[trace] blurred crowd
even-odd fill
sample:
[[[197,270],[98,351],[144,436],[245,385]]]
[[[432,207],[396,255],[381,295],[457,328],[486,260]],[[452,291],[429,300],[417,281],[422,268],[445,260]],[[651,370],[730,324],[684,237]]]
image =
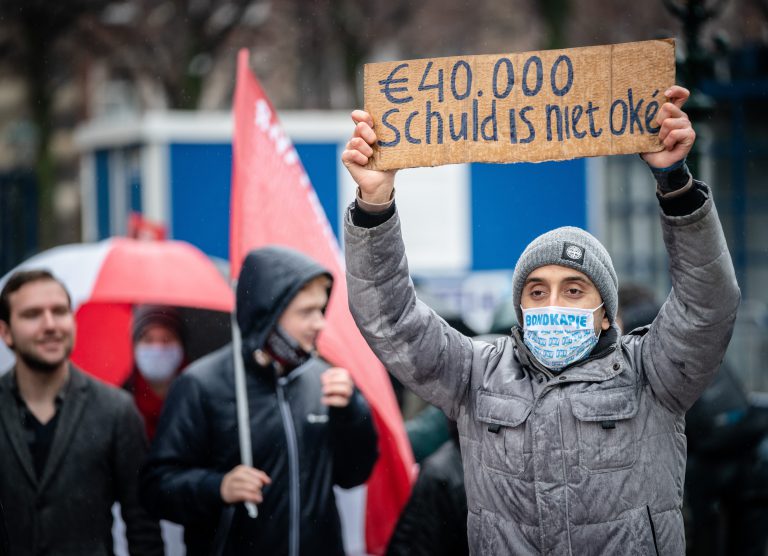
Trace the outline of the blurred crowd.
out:
[[[0,378],[0,550],[0,554],[111,554],[115,551],[135,555],[190,554],[298,554],[300,545],[317,554],[344,555],[341,527],[333,485],[347,489],[365,483],[377,459],[377,434],[369,407],[346,369],[331,366],[316,354],[316,340],[326,323],[325,310],[333,283],[330,273],[308,257],[286,248],[263,248],[247,256],[238,280],[236,341],[243,348],[235,350],[231,343],[191,363],[190,328],[175,306],[137,305],[132,314],[130,365],[121,389],[106,385],[78,368],[70,359],[75,340],[75,316],[68,288],[46,269],[19,270],[6,279],[0,297],[0,334],[15,356],[15,365]],[[246,466],[239,432],[246,428],[254,458]],[[239,358],[243,362],[241,391],[237,391],[234,368]],[[246,421],[239,421],[238,396],[244,398]],[[182,542],[173,522],[184,526]]]
[[[187,553],[214,554],[239,553],[243,546],[257,546],[270,536],[270,550],[289,550],[277,540],[286,532],[293,480],[316,493],[317,507],[302,536],[313,535],[323,548],[314,553],[343,554],[338,517],[329,495],[331,483],[349,487],[364,482],[375,460],[375,434],[365,402],[346,377],[333,387],[321,384],[327,365],[311,370],[316,336],[324,325],[323,313],[331,281],[321,268],[295,252],[257,252],[246,266],[239,307],[244,336],[264,359],[248,366],[263,373],[264,382],[248,384],[250,401],[255,404],[260,390],[282,388],[285,380],[301,382],[303,387],[285,391],[288,399],[251,406],[259,432],[278,427],[284,402],[292,413],[314,416],[313,435],[321,422],[331,425],[320,435],[351,439],[341,443],[310,440],[300,431],[285,449],[269,450],[286,442],[270,433],[264,436],[266,458],[258,475],[250,475],[240,466],[235,431],[231,346],[204,358],[178,388],[172,388],[191,363],[188,349],[189,327],[175,306],[141,305],[134,307],[131,332],[132,363],[120,393],[81,374],[68,360],[74,338],[73,316],[68,294],[54,276],[42,270],[17,273],[7,281],[0,300],[0,328],[18,363],[0,381],[6,448],[1,457],[0,554],[112,553],[113,547],[131,554],[184,554],[179,522],[186,528]],[[764,554],[768,529],[768,409],[752,403],[732,370],[724,364],[714,381],[687,415],[688,458],[684,512],[689,555]],[[440,410],[424,402],[392,378],[419,473],[387,548],[389,555],[468,554],[466,495],[457,428]],[[640,284],[626,284],[619,289],[619,324],[625,333],[651,325],[660,307],[652,292]],[[489,342],[506,335],[515,323],[514,314],[504,303],[497,310],[491,332],[475,338]],[[235,511],[235,503],[256,501],[272,534],[248,526],[247,510]],[[296,479],[289,459],[292,451],[319,464],[314,475]],[[309,323],[296,327],[286,317],[307,294]],[[126,539],[113,539],[110,506],[117,500],[117,519],[125,522]],[[335,396],[334,403],[305,407],[303,388],[319,389],[317,401]],[[445,315],[449,325],[471,336],[474,332],[457,315]],[[256,300],[245,301],[250,291],[264,291],[266,279],[276,287]],[[300,367],[302,374],[318,373],[311,386],[290,375]],[[264,493],[279,488],[282,493],[274,504],[264,504]],[[280,263],[283,284],[269,269]],[[216,517],[224,506],[232,508],[226,520]],[[342,474],[338,460],[351,464]],[[233,414],[221,422],[221,411]],[[172,390],[172,407],[165,403]]]
[[[611,553],[619,533],[635,548],[718,556],[764,554],[768,535],[768,409],[753,402],[723,359],[741,296],[707,185],[693,179],[684,161],[695,135],[681,108],[689,91],[673,86],[662,109],[671,140],[662,152],[642,153],[656,181],[674,288],[663,306],[641,284],[619,284],[609,253],[585,230],[564,226],[541,235],[527,246],[514,269],[512,300],[500,308],[490,334],[478,336],[458,317],[444,319],[417,299],[404,257],[394,198],[394,174],[365,168],[376,140],[369,114],[355,111],[356,130],[341,158],[360,186],[345,223],[350,308],[367,343],[388,369],[419,471],[385,549],[388,555],[469,554],[487,546],[492,554],[523,547],[530,553],[541,552],[545,528],[554,544],[572,551],[570,532],[603,542],[597,553]],[[138,303],[131,311],[130,354],[119,387],[108,386],[72,362],[76,331],[75,307],[66,283],[45,268],[25,268],[8,275],[0,293],[0,335],[16,361],[0,382],[0,554],[154,555],[303,554],[342,556],[348,552],[336,492],[366,485],[380,457],[380,436],[371,407],[348,370],[325,360],[316,352],[334,282],[331,271],[303,253],[284,247],[266,247],[248,252],[237,277],[230,342],[203,355],[196,344],[212,333],[213,321],[187,321],[176,306]],[[581,509],[587,526],[571,521],[568,490],[583,500],[602,499]],[[540,493],[541,473],[547,474],[551,493]],[[544,507],[561,517],[540,517]],[[122,526],[116,539],[114,515]],[[719,287],[724,299],[711,299]]]

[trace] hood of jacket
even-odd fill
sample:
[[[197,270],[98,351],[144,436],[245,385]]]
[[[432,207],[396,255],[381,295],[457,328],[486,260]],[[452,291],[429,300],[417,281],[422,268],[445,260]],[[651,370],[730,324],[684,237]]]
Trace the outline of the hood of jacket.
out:
[[[243,356],[246,361],[250,361],[250,354],[263,347],[269,334],[290,302],[307,283],[319,276],[327,276],[332,280],[332,276],[328,270],[312,259],[302,253],[285,247],[270,246],[251,251],[246,257],[241,268],[236,291],[236,309],[237,321],[241,331]]]

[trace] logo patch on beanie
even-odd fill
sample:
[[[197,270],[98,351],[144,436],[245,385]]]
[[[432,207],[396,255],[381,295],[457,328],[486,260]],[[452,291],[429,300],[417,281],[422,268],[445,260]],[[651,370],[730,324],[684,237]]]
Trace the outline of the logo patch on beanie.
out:
[[[561,258],[569,261],[584,265],[584,249],[577,245],[568,242],[564,242]]]

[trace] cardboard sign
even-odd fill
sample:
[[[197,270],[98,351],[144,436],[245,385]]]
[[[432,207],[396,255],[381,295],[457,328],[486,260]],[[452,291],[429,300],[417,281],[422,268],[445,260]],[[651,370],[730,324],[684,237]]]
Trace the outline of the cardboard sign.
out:
[[[469,162],[506,162],[562,160],[580,157],[657,151],[661,150],[655,118],[661,105],[665,102],[664,92],[675,83],[674,39],[665,39],[603,46],[507,54],[426,59],[370,64],[365,65],[365,108],[372,115],[378,140],[370,166],[381,170]]]

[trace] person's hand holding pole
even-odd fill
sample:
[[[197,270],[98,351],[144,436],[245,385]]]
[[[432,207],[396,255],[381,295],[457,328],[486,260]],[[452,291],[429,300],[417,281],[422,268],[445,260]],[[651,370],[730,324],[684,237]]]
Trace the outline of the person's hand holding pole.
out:
[[[364,201],[374,204],[381,204],[386,203],[390,200],[394,186],[394,178],[396,170],[383,171],[373,170],[365,168],[373,154],[373,147],[376,143],[377,137],[373,129],[373,119],[366,111],[356,110],[350,114],[356,125],[353,135],[348,142],[342,155],[342,161],[359,187],[361,197]]]
[[[260,503],[264,500],[262,490],[264,486],[271,483],[270,477],[262,471],[245,465],[238,465],[225,475],[220,486],[220,492],[222,500],[228,504],[233,504],[241,502]]]

